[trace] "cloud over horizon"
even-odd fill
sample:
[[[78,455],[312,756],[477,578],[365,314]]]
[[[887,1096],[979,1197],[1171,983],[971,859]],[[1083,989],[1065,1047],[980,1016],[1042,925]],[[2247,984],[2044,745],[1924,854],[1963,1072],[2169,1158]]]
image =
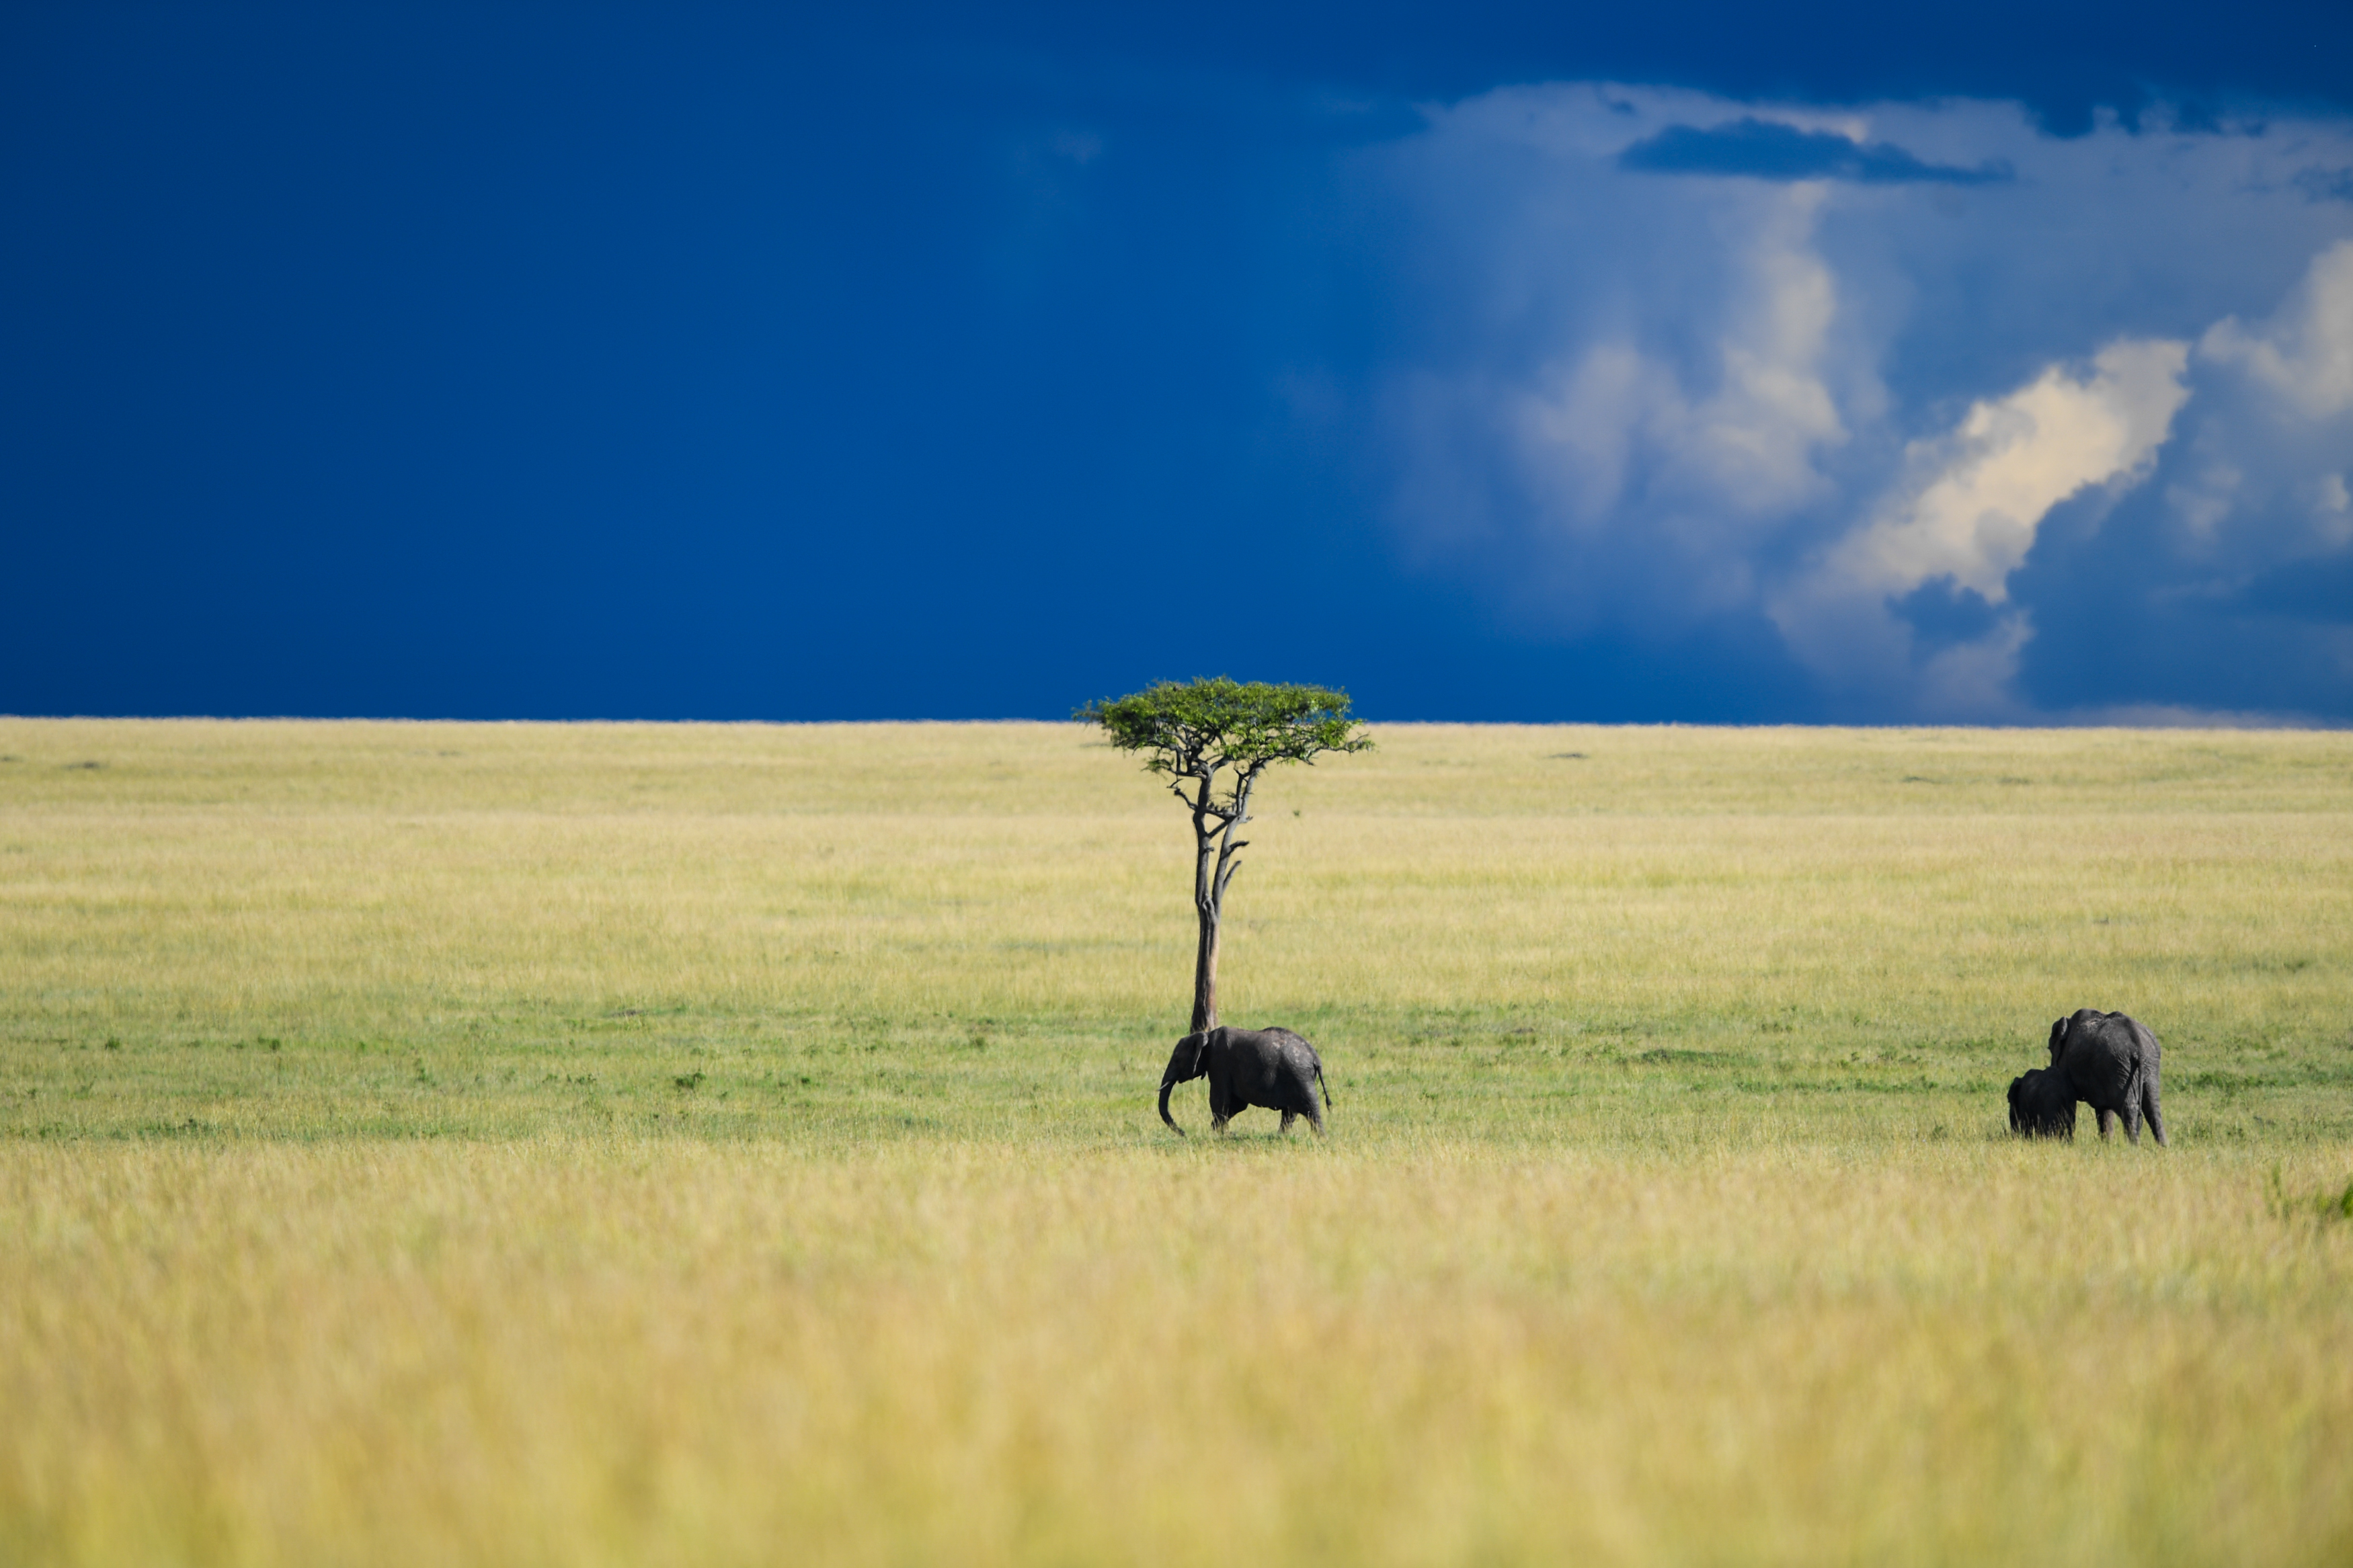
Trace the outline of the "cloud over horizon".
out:
[[[1415,328],[1379,378],[1400,543],[1419,569],[1469,584],[1515,626],[1558,638],[1624,634],[1662,647],[1733,624],[1766,627],[1835,716],[1870,720],[2042,721],[2135,707],[2353,716],[2353,594],[2284,594],[2284,576],[2353,584],[2353,205],[2329,183],[2353,162],[2353,122],[2280,116],[2190,127],[2157,113],[2068,140],[2043,133],[2014,105],[1966,101],[1833,109],[1738,103],[1689,91],[1562,83],[1502,89],[1428,111],[1422,132],[1366,155],[1372,179],[1402,199],[1412,240],[1398,269]]]

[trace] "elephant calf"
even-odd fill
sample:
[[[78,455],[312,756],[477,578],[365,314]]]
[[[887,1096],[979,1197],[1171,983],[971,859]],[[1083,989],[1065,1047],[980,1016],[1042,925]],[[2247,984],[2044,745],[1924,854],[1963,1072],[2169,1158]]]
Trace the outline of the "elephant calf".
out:
[[[1159,1087],[1159,1117],[1182,1136],[1185,1132],[1169,1113],[1169,1096],[1176,1084],[1207,1076],[1213,1131],[1221,1131],[1234,1116],[1253,1104],[1282,1111],[1282,1130],[1288,1132],[1296,1116],[1305,1115],[1319,1136],[1324,1132],[1324,1112],[1331,1104],[1319,1056],[1308,1040],[1285,1028],[1253,1030],[1221,1026],[1185,1037],[1177,1042]],[[1323,1089],[1323,1108],[1318,1109],[1316,1090]]]
[[[2159,1101],[2159,1043],[2152,1032],[2127,1015],[2083,1008],[2052,1025],[2048,1045],[2051,1066],[2024,1074],[2010,1087],[2012,1130],[2031,1135],[2073,1137],[2076,1101],[2091,1105],[2096,1112],[2102,1139],[2110,1137],[2114,1119],[2121,1118],[2129,1142],[2137,1143],[2144,1117],[2158,1145],[2167,1144]]]
[[[2010,1125],[2014,1134],[2030,1137],[2073,1138],[2077,1105],[2073,1092],[2052,1068],[2032,1068],[2013,1080],[2008,1091]]]

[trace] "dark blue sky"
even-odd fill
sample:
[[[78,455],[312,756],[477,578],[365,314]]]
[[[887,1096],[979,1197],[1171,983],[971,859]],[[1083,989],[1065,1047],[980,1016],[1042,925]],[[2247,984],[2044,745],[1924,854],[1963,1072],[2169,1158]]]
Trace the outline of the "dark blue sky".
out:
[[[1346,685],[1371,717],[1735,721],[2050,719],[2220,712],[2353,717],[2353,7],[2005,5],[1930,16],[1885,5],[802,8],[667,6],[154,6],[16,3],[0,13],[0,712],[773,718],[1047,716],[1157,678],[1220,672]]]

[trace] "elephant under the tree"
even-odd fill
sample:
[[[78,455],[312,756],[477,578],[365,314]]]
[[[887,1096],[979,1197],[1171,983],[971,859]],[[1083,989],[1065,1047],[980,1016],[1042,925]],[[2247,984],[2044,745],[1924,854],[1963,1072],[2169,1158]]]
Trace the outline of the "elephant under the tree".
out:
[[[1312,1045],[1294,1032],[1280,1027],[1258,1030],[1219,1026],[1184,1037],[1177,1042],[1160,1085],[1158,1105],[1161,1119],[1183,1136],[1169,1110],[1170,1095],[1176,1084],[1207,1077],[1213,1131],[1222,1131],[1234,1116],[1253,1104],[1282,1112],[1282,1130],[1288,1131],[1295,1117],[1304,1115],[1319,1135],[1324,1131],[1324,1114],[1331,1103],[1320,1058]],[[1317,1104],[1317,1089],[1323,1089],[1323,1106]]]

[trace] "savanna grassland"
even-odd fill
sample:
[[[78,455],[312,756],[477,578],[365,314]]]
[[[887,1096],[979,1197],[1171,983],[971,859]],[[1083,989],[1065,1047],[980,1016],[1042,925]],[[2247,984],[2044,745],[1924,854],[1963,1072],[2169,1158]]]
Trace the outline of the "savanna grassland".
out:
[[[1263,1110],[1209,1138],[1198,1084],[1179,1094],[1185,1142],[1157,1125],[1152,1093],[1190,995],[1189,829],[1134,763],[1068,725],[570,726],[0,721],[0,1561],[51,1563],[2345,1563],[2353,1545],[2353,734],[1377,726],[1378,752],[1271,776],[1229,906],[1221,992],[1229,1021],[1293,1025],[1322,1047],[1336,1102],[1331,1139],[1278,1138]],[[2129,1009],[2162,1036],[2169,1149],[2009,1140],[2001,1091],[2076,1005]]]

